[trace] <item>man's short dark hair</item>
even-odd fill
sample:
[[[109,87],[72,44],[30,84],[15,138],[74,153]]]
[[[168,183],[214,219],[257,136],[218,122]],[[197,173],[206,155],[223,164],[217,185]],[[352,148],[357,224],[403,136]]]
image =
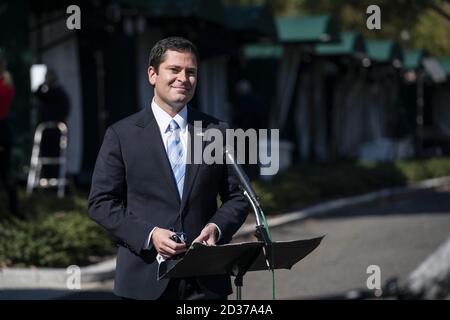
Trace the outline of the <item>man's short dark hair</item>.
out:
[[[151,50],[149,57],[149,65],[155,68],[156,72],[160,71],[159,70],[159,65],[163,62],[165,58],[164,56],[167,50],[170,50],[180,52],[191,52],[195,57],[198,64],[199,60],[199,56],[198,51],[195,45],[190,41],[184,38],[180,37],[168,37],[157,42]]]

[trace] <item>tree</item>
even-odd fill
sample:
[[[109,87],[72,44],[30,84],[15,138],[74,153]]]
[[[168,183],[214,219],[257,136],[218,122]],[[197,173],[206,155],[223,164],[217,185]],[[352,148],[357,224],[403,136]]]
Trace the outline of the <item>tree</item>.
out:
[[[340,30],[352,30],[361,32],[367,38],[384,38],[389,37],[395,39],[405,47],[423,48],[429,51],[434,56],[450,56],[450,0],[346,0],[339,1],[331,0],[226,0],[226,4],[241,5],[268,5],[275,16],[330,14],[334,16],[337,20]],[[381,9],[382,30],[367,30],[366,25],[366,8],[373,4],[378,5]]]

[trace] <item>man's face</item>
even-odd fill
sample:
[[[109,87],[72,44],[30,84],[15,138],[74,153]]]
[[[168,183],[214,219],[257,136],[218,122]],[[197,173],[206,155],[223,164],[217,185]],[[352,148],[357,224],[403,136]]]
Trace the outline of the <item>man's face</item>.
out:
[[[196,56],[189,52],[180,52],[169,50],[164,54],[164,60],[159,66],[159,71],[152,67],[149,67],[148,72],[149,81],[154,87],[154,94],[156,103],[162,107],[169,107],[178,111],[181,108],[191,100],[195,91],[197,80],[197,62],[195,57]]]

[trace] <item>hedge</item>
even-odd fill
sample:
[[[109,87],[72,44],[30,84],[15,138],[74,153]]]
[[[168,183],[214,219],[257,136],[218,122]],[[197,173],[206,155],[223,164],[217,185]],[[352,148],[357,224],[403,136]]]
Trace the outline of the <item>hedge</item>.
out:
[[[98,261],[104,256],[114,254],[114,239],[110,236],[87,216],[87,196],[69,196],[62,200],[58,199],[53,193],[38,193],[29,198],[20,191],[19,195],[21,211],[26,212],[26,219],[20,219],[8,216],[5,212],[2,212],[0,223],[0,266],[12,266],[66,267],[72,264],[83,266]]]

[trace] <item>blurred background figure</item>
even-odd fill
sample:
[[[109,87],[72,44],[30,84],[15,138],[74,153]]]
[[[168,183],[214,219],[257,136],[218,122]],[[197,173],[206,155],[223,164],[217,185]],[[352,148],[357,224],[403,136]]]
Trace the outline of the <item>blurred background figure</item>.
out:
[[[62,122],[67,124],[67,120],[70,110],[70,100],[64,88],[59,83],[57,73],[53,70],[49,69],[46,74],[44,83],[40,85],[35,93],[35,95],[37,102],[37,112],[38,124],[46,122]],[[59,141],[60,139],[60,131],[55,128],[45,129],[43,133],[40,149],[40,157],[59,157],[60,151]],[[40,178],[57,178],[59,173],[58,165],[47,165],[42,167]]]
[[[7,68],[7,63],[5,55],[0,48],[0,184],[4,186],[8,195],[10,212],[15,215],[18,215],[17,198],[15,183],[14,178],[11,172],[11,168],[10,164],[11,158],[12,136],[8,116],[15,90],[12,77]]]
[[[64,88],[59,84],[57,75],[54,70],[49,69],[46,74],[44,83],[40,85],[35,94],[38,101],[38,119],[39,123],[49,121],[62,122],[66,123],[70,108],[69,98]]]

